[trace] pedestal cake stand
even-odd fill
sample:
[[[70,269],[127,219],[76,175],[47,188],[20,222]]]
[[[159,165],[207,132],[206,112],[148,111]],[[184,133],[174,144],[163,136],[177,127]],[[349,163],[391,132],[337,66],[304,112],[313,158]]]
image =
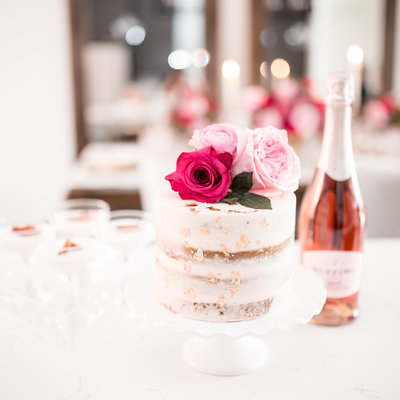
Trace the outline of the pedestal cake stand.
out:
[[[131,276],[125,288],[126,301],[140,315],[156,326],[166,325],[180,333],[189,332],[193,334],[183,345],[183,357],[188,364],[199,371],[210,374],[225,376],[244,374],[253,370],[265,363],[268,357],[268,349],[264,341],[259,338],[274,329],[289,330],[299,324],[305,324],[310,321],[313,315],[318,314],[321,310],[326,298],[326,291],[321,280],[316,277],[313,272],[297,266],[294,271],[292,293],[285,306],[275,313],[271,313],[264,317],[249,321],[220,323],[206,322],[187,319],[166,310],[155,302],[153,290],[154,258],[154,252],[150,250],[142,254],[140,258],[135,260]]]

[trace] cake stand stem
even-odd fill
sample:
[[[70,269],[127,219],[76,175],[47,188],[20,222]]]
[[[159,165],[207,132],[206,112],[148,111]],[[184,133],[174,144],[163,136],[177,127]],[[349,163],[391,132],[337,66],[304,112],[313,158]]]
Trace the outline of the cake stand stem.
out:
[[[196,336],[189,338],[185,343],[183,347],[183,356],[186,362],[192,367],[204,373],[223,376],[228,376],[244,374],[253,370],[264,364],[268,356],[268,352],[266,344],[261,340],[253,336],[246,336],[239,338],[233,338],[223,335],[219,335],[211,338],[203,338]]]

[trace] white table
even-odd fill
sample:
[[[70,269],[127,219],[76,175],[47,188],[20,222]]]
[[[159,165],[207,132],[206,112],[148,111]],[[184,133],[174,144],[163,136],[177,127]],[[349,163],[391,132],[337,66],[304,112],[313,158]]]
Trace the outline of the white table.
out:
[[[346,327],[328,328],[309,325],[298,327],[289,332],[276,331],[265,337],[272,353],[269,362],[259,369],[247,375],[235,377],[220,377],[205,375],[192,369],[184,363],[180,351],[184,337],[166,329],[152,329],[144,324],[138,324],[94,343],[73,353],[69,353],[35,338],[0,319],[0,400],[119,400],[237,399],[244,400],[268,399],[347,400],[394,400],[400,398],[400,238],[367,241],[363,284],[361,294],[361,316],[356,322]]]

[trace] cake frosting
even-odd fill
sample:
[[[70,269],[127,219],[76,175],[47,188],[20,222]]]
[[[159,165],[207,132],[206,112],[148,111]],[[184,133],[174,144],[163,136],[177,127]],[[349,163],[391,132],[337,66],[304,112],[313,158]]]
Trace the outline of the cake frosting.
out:
[[[286,132],[269,127],[266,131],[251,131],[224,124],[219,124],[194,133],[191,143],[199,147],[197,151],[182,154],[178,159],[176,172],[165,177],[171,185],[165,184],[157,190],[155,216],[156,238],[156,258],[155,295],[158,302],[166,309],[186,318],[217,322],[238,321],[257,318],[280,308],[290,294],[293,263],[292,259],[295,222],[296,198],[294,194],[298,180],[299,169],[297,157],[287,143]],[[222,152],[225,147],[229,152]]]
[[[194,201],[183,201],[165,185],[158,190],[156,202],[156,296],[159,303],[169,310],[188,318],[215,321],[233,321],[254,318],[264,314],[283,303],[290,288],[290,280],[292,272],[292,252],[295,217],[295,197],[292,192],[272,199],[272,210],[255,210],[239,205],[202,203]]]

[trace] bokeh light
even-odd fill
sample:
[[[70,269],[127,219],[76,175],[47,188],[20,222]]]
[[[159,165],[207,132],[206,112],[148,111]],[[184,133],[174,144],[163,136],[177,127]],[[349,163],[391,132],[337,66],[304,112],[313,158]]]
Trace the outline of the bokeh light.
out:
[[[192,65],[192,57],[191,53],[185,50],[179,49],[178,49],[171,52],[168,57],[168,63],[171,68],[178,70],[186,69]]]
[[[200,48],[194,50],[192,54],[193,64],[195,67],[200,68],[207,66],[210,60],[210,56],[209,52],[206,49]]]
[[[144,40],[146,36],[146,31],[144,27],[140,25],[136,25],[132,26],[127,30],[125,36],[126,43],[132,46],[137,46],[141,44]]]
[[[283,79],[287,78],[290,74],[290,67],[289,63],[285,60],[281,58],[277,58],[276,60],[275,58],[271,64],[271,73],[274,78],[279,79]]]
[[[260,65],[260,74],[265,78],[269,77],[268,76],[268,63],[265,61],[263,61]]]
[[[236,61],[232,59],[228,59],[223,62],[221,72],[222,70],[222,75],[225,79],[230,80],[234,80],[240,77],[240,67],[237,61]]]
[[[308,30],[307,26],[303,23],[296,23],[292,25],[284,32],[284,39],[285,41],[289,46],[296,47],[304,46],[306,43],[308,39]]]
[[[347,60],[354,64],[362,64],[364,57],[364,53],[361,47],[357,45],[350,45],[347,51]]]

